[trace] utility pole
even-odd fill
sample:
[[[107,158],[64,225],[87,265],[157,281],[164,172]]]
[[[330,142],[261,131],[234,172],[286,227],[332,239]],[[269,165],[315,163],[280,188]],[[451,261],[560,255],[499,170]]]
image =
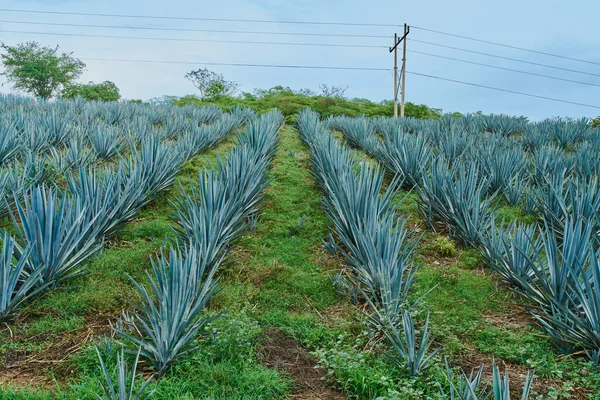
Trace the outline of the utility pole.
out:
[[[405,117],[405,103],[406,81],[406,65],[407,37],[409,30],[409,28],[405,22],[404,27],[403,56],[402,60],[401,81],[402,86],[401,97],[401,111],[400,113],[401,117]]]
[[[401,76],[402,83],[401,104],[401,116],[404,116],[404,99],[405,77],[406,49],[406,38],[410,30],[409,26],[406,24],[404,24],[404,34],[399,40],[397,34],[394,35],[394,46],[389,48],[389,53],[394,52],[394,117],[397,118],[398,116],[398,93],[399,89],[398,74],[398,55],[397,57],[398,45],[404,41],[403,54]]]
[[[393,73],[394,77],[394,117],[398,119],[398,70],[397,63],[398,65],[397,49],[397,45],[398,41],[397,37],[397,33],[395,33],[394,36],[394,69]]]

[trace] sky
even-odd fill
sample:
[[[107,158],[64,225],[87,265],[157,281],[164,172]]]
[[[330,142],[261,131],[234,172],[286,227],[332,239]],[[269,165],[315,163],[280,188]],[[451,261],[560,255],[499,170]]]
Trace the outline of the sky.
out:
[[[262,20],[279,21],[275,23],[231,22],[130,18],[28,13],[0,11],[0,41],[10,45],[32,40],[72,53],[88,64],[80,82],[112,80],[119,87],[124,98],[144,100],[165,95],[179,96],[194,94],[196,89],[184,76],[189,70],[206,67],[195,62],[354,67],[384,69],[380,71],[274,68],[215,66],[209,68],[241,84],[241,90],[251,92],[255,88],[265,89],[277,85],[318,90],[320,84],[348,87],[346,96],[380,101],[393,98],[393,58],[387,49],[393,42],[393,34],[402,32],[404,22],[414,27],[408,37],[406,100],[447,111],[497,113],[526,116],[532,120],[558,116],[575,117],[596,117],[600,114],[600,37],[595,28],[600,10],[600,2],[576,0],[568,2],[552,0],[456,1],[260,0],[193,0],[106,0],[102,1],[56,0],[1,0],[0,8],[68,12]],[[37,25],[31,22],[161,28],[226,30],[343,35],[337,37],[195,32]],[[312,46],[101,38],[41,34],[43,33],[207,40],[225,40],[336,44],[378,47],[324,47]],[[566,104],[415,75],[410,72],[592,105],[598,108]],[[431,29],[589,61],[584,63],[429,32],[416,27]],[[554,80],[424,55],[415,52],[426,53],[599,85],[595,86]],[[563,68],[555,69],[425,44],[419,40]],[[373,24],[378,26],[287,24],[280,21],[309,21]],[[140,63],[92,60],[96,58],[145,60],[188,63]],[[0,92],[11,92],[10,86],[0,76]],[[345,35],[365,35],[386,37],[353,37]]]

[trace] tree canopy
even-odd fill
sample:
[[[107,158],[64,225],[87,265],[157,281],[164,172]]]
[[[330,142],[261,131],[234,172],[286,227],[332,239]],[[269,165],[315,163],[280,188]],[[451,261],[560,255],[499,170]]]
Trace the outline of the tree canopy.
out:
[[[115,83],[109,81],[105,81],[101,83],[88,82],[87,84],[73,84],[66,87],[61,93],[61,97],[68,99],[72,99],[78,97],[88,100],[105,101],[118,101],[121,96],[118,88]]]
[[[187,79],[191,81],[200,92],[200,98],[213,98],[221,96],[231,96],[235,94],[239,88],[240,85],[236,82],[226,80],[222,74],[219,74],[206,68],[191,71],[183,76]]]
[[[30,41],[13,46],[2,43],[0,47],[3,51],[0,58],[6,70],[1,74],[6,76],[7,81],[12,84],[14,89],[25,91],[39,98],[48,99],[59,93],[64,87],[72,83],[82,74],[85,64],[80,60],[72,56],[72,53],[59,53],[59,46],[53,47],[45,47],[34,41]]]

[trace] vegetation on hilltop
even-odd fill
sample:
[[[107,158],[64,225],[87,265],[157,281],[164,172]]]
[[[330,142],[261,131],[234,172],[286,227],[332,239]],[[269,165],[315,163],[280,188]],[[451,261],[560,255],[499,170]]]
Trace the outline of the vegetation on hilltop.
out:
[[[317,94],[309,90],[303,90],[295,91],[288,87],[276,86],[267,90],[256,90],[252,93],[243,93],[238,97],[223,95],[201,98],[191,95],[172,100],[175,105],[182,106],[193,104],[200,106],[209,105],[215,105],[225,110],[230,110],[237,106],[250,108],[260,113],[276,108],[282,111],[288,122],[295,122],[296,114],[301,110],[308,107],[318,112],[324,117],[341,115],[354,116],[366,115],[370,117],[385,116],[393,116],[393,102],[388,100],[377,102],[359,98],[347,99],[340,96],[336,97],[327,96],[323,94]],[[427,106],[415,104],[408,102],[405,109],[406,116],[420,118],[437,118],[441,115],[441,111]]]

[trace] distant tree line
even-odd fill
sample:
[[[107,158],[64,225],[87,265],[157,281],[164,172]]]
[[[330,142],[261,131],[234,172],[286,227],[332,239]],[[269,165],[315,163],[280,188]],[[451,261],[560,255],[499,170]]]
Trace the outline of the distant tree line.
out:
[[[246,92],[238,93],[241,85],[234,81],[227,80],[223,75],[205,68],[200,68],[187,73],[183,76],[190,81],[198,91],[198,95],[191,95],[182,97],[166,96],[149,100],[152,102],[169,103],[177,105],[197,104],[202,105],[212,104],[227,110],[237,106],[250,107],[259,112],[264,112],[274,108],[279,108],[290,122],[302,108],[310,107],[324,116],[334,115],[365,116],[393,116],[393,102],[388,100],[377,102],[359,98],[348,99],[344,96],[348,87],[323,84],[319,85],[319,91],[308,89],[294,90],[286,86],[275,86],[269,89],[255,89],[250,93]],[[118,101],[122,98],[119,89],[112,81],[80,83],[76,82],[81,76],[85,68],[86,64],[71,53],[59,52],[59,46],[46,48],[33,40],[12,46],[0,42],[0,60],[5,70],[0,74],[6,77],[7,82],[15,89],[45,100],[55,97],[70,99],[79,98],[98,101]],[[441,110],[408,102],[405,108],[405,114],[410,117],[425,118],[436,118],[440,116]],[[595,127],[600,127],[600,116],[590,123]],[[129,100],[137,103],[142,100]]]

